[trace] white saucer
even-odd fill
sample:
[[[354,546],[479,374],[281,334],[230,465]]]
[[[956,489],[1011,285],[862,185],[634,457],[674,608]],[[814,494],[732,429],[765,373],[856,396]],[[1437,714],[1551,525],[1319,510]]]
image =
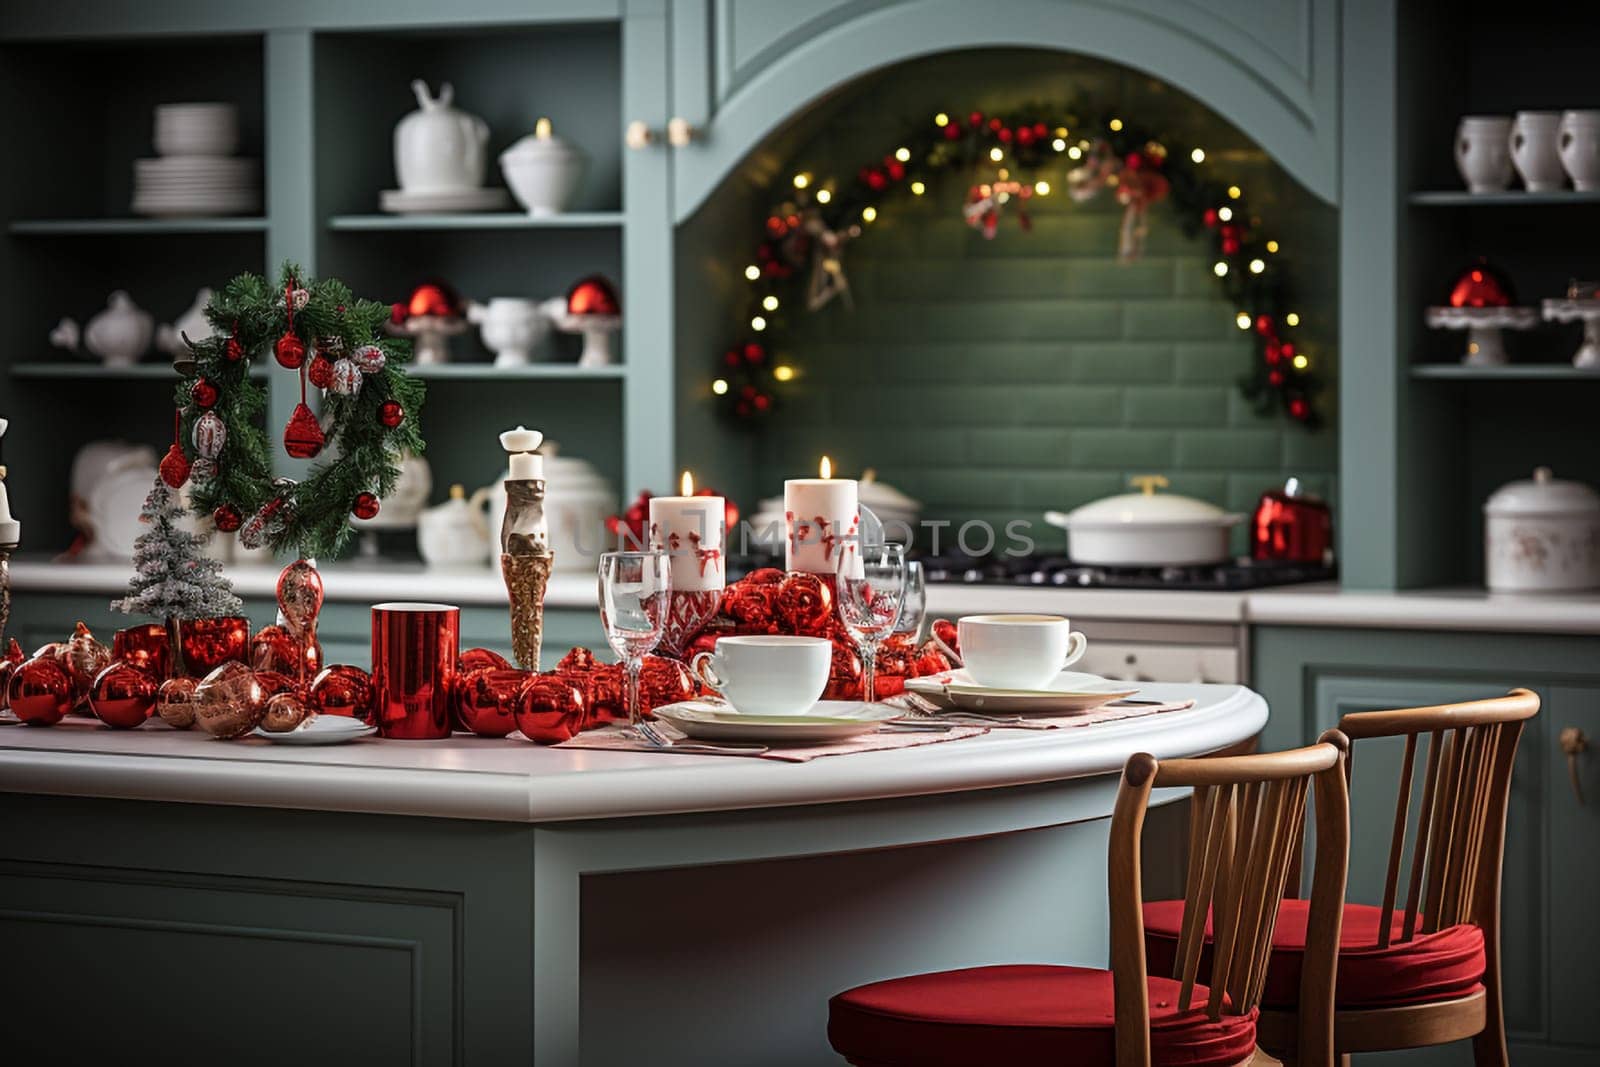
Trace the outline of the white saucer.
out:
[[[258,726],[251,732],[252,736],[263,738],[276,743],[296,745],[320,745],[339,744],[376,733],[377,727],[363,723],[355,718],[339,715],[317,715],[307,719],[293,730],[281,732],[267,731]]]
[[[394,213],[424,213],[490,211],[510,208],[510,198],[506,189],[489,187],[442,192],[425,193],[407,192],[403,190],[383,190],[380,195],[380,205],[383,211]]]
[[[739,713],[727,704],[701,701],[687,701],[656,708],[655,715],[693,738],[708,740],[747,740],[771,744],[836,741],[873,731],[881,724],[906,715],[904,709],[880,703],[870,704],[859,701],[835,701],[821,700],[805,713],[788,716],[749,715]]]
[[[1043,690],[1016,690],[979,686],[963,669],[905,680],[905,689],[927,699],[942,709],[1045,715],[1088,711],[1114,701],[1129,698],[1140,691],[1125,683],[1082,672],[1064,671],[1051,680]]]

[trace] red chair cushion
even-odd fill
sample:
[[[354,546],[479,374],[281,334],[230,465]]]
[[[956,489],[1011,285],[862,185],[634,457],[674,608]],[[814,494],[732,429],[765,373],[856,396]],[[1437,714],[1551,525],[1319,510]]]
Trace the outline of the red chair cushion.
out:
[[[1386,949],[1376,947],[1383,909],[1368,905],[1346,903],[1344,911],[1335,997],[1339,1009],[1363,1009],[1399,1006],[1452,999],[1472,994],[1478,987],[1486,970],[1483,931],[1475,925],[1456,925],[1400,943],[1404,912],[1396,910],[1392,916],[1391,943]],[[1280,909],[1261,1006],[1292,1009],[1298,1002],[1310,902],[1286,898]],[[1153,974],[1173,974],[1184,902],[1173,900],[1146,903],[1144,910],[1148,971]],[[1210,974],[1212,927],[1208,921],[1199,975],[1203,978]]]
[[[1113,978],[1109,971],[1065,966],[1002,965],[933,973],[876,982],[840,993],[830,1001],[829,1038],[835,1050],[853,1063],[883,1067],[914,1064],[920,1067],[971,1067],[976,1064],[1113,1063],[1115,1059]],[[1189,1012],[1177,1012],[1178,983],[1166,978],[1149,978],[1152,1063],[1201,1067],[1230,1067],[1246,1060],[1255,1052],[1256,1011],[1211,1022],[1203,1013],[1208,990],[1197,985]]]

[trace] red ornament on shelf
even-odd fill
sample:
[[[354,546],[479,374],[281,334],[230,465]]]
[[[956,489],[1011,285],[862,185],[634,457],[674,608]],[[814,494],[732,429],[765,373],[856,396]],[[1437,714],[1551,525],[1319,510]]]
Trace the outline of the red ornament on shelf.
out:
[[[333,376],[334,364],[328,357],[319,351],[311,360],[308,367],[307,376],[310,383],[317,388],[326,390],[333,384]]]
[[[1508,278],[1501,271],[1481,260],[1461,273],[1451,287],[1448,297],[1448,304],[1453,307],[1471,307],[1478,308],[1511,306],[1516,303],[1514,290]]]
[[[320,454],[325,444],[325,436],[316,417],[303,401],[297,404],[284,429],[284,447],[289,456],[298,459],[310,459]]]
[[[458,676],[453,696],[457,723],[480,737],[504,737],[518,728],[517,713],[524,687],[536,675],[521,670],[486,667]]]
[[[156,678],[127,662],[112,662],[94,678],[89,691],[89,706],[94,715],[110,727],[121,729],[133,728],[142,725],[153,712],[160,683]]]
[[[190,675],[203,678],[217,667],[229,661],[238,661],[242,664],[247,659],[250,637],[249,620],[241,616],[220,616],[208,618],[185,620],[178,623],[179,651],[184,666]]]
[[[620,314],[620,304],[614,288],[608,279],[600,275],[591,275],[580,280],[570,289],[567,298],[568,313],[572,315],[603,315],[612,316]]]
[[[395,321],[402,322],[407,318],[423,316],[458,317],[463,314],[462,302],[454,290],[443,282],[431,281],[419,284],[414,288],[406,301],[395,305]]]
[[[327,667],[314,679],[309,691],[309,703],[319,713],[353,717],[365,722],[370,722],[373,714],[374,691],[370,675],[359,667],[347,664],[335,664]]]
[[[391,399],[383,402],[379,408],[378,415],[380,423],[385,427],[391,429],[397,428],[403,421],[405,414],[403,407],[399,402]]]
[[[199,377],[191,388],[191,397],[196,406],[201,409],[209,409],[215,406],[219,398],[219,391],[216,385],[207,379]]]
[[[171,673],[171,647],[166,628],[160,624],[150,623],[126,628],[118,631],[114,634],[111,652],[113,660],[126,663],[150,674],[159,682],[166,679]]]
[[[522,688],[515,712],[516,725],[528,740],[541,744],[556,744],[570,739],[587,726],[585,699],[578,687],[556,674],[534,676]]]
[[[212,520],[216,528],[225,533],[231,533],[238,530],[242,523],[242,517],[239,511],[231,504],[221,504],[212,512]]]
[[[371,520],[379,514],[380,508],[380,502],[377,496],[370,492],[362,492],[356,498],[352,507],[352,514],[356,517],[363,520]]]
[[[70,674],[53,656],[40,655],[21,664],[12,671],[8,685],[8,707],[24,724],[36,726],[52,726],[67,715],[77,701],[77,690]]]
[[[288,369],[298,369],[305,360],[306,347],[303,341],[291,331],[283,333],[274,346],[274,354],[277,361],[280,365]]]
[[[464,650],[458,655],[458,672],[463,675],[485,668],[510,669],[512,665],[505,657],[487,648],[478,647]]]

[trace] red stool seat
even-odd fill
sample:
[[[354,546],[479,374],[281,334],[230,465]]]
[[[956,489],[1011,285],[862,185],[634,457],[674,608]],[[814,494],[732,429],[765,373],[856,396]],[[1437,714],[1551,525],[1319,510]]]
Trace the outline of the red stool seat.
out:
[[[1344,908],[1335,996],[1337,1009],[1346,1010],[1392,1007],[1453,999],[1469,995],[1479,988],[1486,968],[1483,931],[1473,924],[1457,925],[1399,942],[1404,913],[1397,909],[1392,915],[1391,944],[1385,948],[1376,947],[1383,909],[1368,905],[1347,903]],[[1310,902],[1286,898],[1279,912],[1262,1000],[1263,1008],[1293,1009],[1298,1002]],[[1173,974],[1184,901],[1153,901],[1144,906],[1148,968],[1151,973]],[[1199,974],[1203,978],[1211,973],[1211,927],[1209,918]]]
[[[852,1063],[872,1067],[970,1067],[977,1064],[1112,1064],[1115,1059],[1113,976],[1108,970],[1046,965],[1002,965],[941,972],[875,982],[840,993],[831,999],[828,1032],[833,1048]],[[1256,1011],[1211,1022],[1204,1011],[1208,990],[1196,985],[1189,1011],[1177,1011],[1179,983],[1170,979],[1149,977],[1152,1064],[1230,1067],[1251,1058],[1256,1044]]]

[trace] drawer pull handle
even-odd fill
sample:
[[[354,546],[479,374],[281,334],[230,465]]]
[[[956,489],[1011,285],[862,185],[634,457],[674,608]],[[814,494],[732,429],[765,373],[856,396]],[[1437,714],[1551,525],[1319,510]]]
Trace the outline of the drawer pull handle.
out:
[[[667,124],[667,138],[670,145],[676,148],[688,147],[696,132],[688,120],[681,117],[672,117]]]
[[[644,120],[634,120],[627,125],[625,133],[625,145],[632,150],[640,150],[648,147],[656,141],[657,136]]]
[[[1580,805],[1584,803],[1579,766],[1579,756],[1588,750],[1589,744],[1582,729],[1575,727],[1566,727],[1559,733],[1559,744],[1562,751],[1566,754],[1571,785]]]

